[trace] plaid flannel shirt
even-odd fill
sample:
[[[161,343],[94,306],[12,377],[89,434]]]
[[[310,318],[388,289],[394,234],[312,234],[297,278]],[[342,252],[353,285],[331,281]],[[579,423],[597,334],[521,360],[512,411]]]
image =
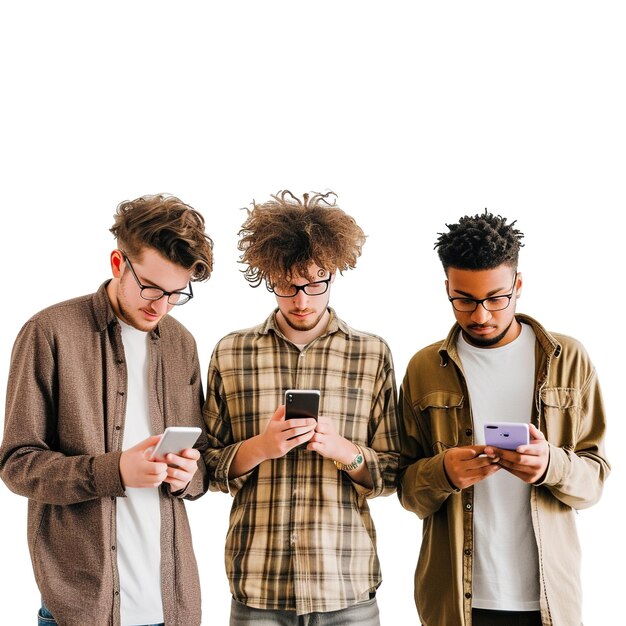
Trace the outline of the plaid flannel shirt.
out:
[[[209,368],[204,416],[208,432],[209,447],[205,455],[212,489],[231,493],[234,497],[226,543],[225,560],[233,598],[255,608],[295,611],[299,614],[340,610],[365,599],[382,581],[375,543],[375,531],[366,499],[396,491],[399,456],[395,379],[390,349],[380,337],[351,329],[330,309],[331,317],[326,331],[301,350],[283,336],[275,321],[275,312],[260,326],[227,335],[216,345]],[[244,476],[228,481],[229,466],[242,442],[262,432],[289,388],[321,389],[320,414],[331,418],[338,432],[361,447],[374,484],[371,490],[352,482],[347,474],[336,469],[332,460],[299,446],[281,458],[265,461]]]

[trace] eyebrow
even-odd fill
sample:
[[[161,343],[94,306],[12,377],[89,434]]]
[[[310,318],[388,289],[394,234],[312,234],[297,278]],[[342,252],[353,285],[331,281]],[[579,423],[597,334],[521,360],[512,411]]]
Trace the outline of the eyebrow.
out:
[[[157,288],[163,291],[166,291],[170,293],[174,293],[184,291],[189,285],[189,281],[184,287],[171,290],[167,290],[163,288],[149,279],[146,279],[142,276],[135,270],[137,277],[142,285],[149,287]]]
[[[465,297],[472,299],[479,299],[481,298],[476,298],[473,294],[456,289],[454,289],[453,292]],[[485,298],[489,298],[492,297],[499,292],[507,289],[506,287],[502,287],[491,291],[486,294]]]

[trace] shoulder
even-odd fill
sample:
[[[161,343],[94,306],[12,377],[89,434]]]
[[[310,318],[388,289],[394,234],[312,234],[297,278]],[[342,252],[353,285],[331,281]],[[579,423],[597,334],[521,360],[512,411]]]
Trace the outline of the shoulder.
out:
[[[94,294],[90,294],[57,303],[45,308],[34,315],[25,323],[24,328],[29,328],[52,332],[61,331],[67,329],[77,330],[86,325],[90,325],[94,323],[93,309],[94,301]]]

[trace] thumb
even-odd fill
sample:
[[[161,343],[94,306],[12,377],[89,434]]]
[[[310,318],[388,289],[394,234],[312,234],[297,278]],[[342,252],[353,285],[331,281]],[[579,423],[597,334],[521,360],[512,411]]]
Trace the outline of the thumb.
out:
[[[281,421],[284,419],[285,413],[285,405],[283,404],[278,407],[278,408],[275,412],[270,419],[272,421]]]
[[[545,440],[545,437],[543,433],[539,430],[532,424],[529,424],[529,430],[530,438],[534,440]]]
[[[133,447],[135,450],[142,451],[146,450],[151,447],[156,445],[160,440],[163,435],[153,435],[140,442]]]

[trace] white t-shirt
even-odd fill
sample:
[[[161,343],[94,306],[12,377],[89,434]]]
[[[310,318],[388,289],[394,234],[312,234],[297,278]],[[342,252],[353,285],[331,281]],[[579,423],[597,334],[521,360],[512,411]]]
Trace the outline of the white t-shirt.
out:
[[[164,621],[161,595],[160,512],[158,488],[125,488],[126,498],[117,498],[117,561],[120,580],[121,606],[121,626],[160,623]],[[148,333],[136,329],[120,321],[128,375],[127,400],[122,449],[130,448],[153,434],[150,421],[148,397]]]
[[[539,579],[538,550],[533,530],[530,507],[531,486],[501,468],[497,473],[474,485],[474,543],[472,605],[476,608],[497,610],[530,611],[539,610]],[[457,345],[467,383],[472,411],[475,440],[476,444],[484,444],[484,423],[489,422],[530,422],[534,392],[535,362],[535,334],[530,326],[523,323],[521,333],[515,340],[501,347],[481,348],[469,344],[460,333]]]

